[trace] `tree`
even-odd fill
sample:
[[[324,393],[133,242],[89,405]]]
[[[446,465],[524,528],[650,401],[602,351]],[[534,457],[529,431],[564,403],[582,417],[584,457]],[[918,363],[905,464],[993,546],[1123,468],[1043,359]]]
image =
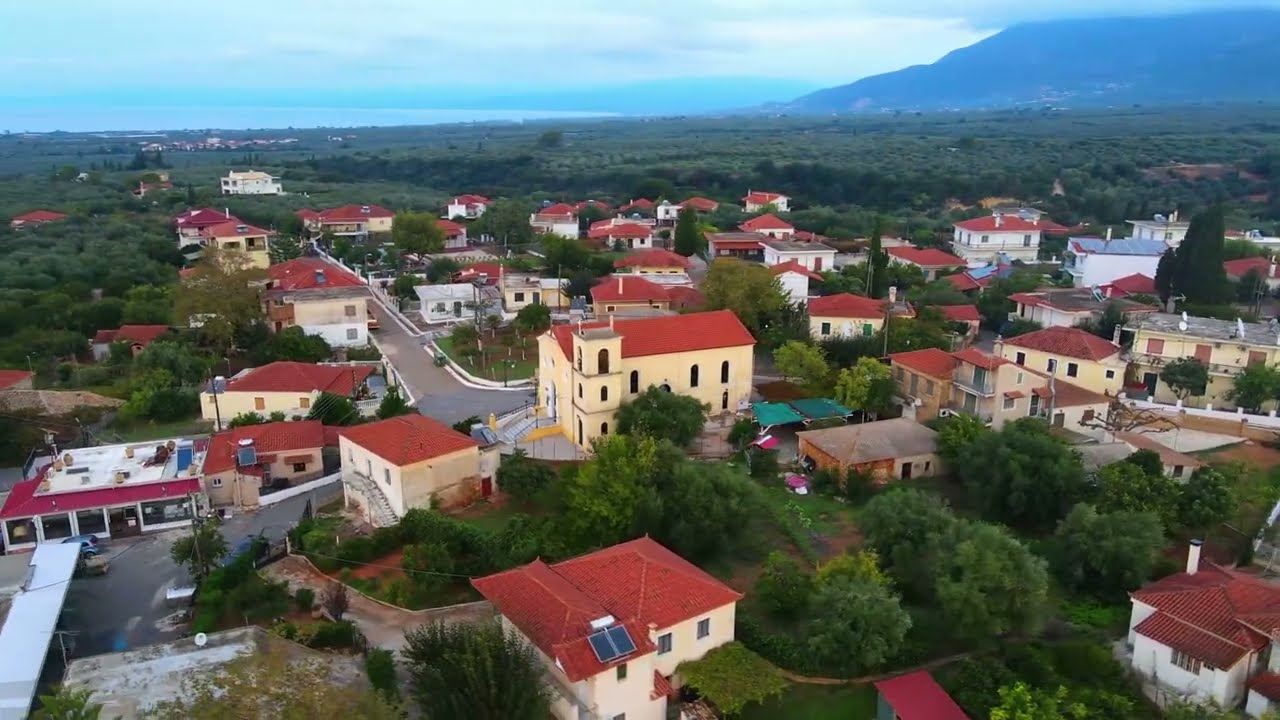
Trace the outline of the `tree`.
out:
[[[948,548],[937,560],[936,588],[938,604],[961,636],[974,641],[989,641],[1007,635],[1029,635],[1039,630],[1046,618],[1048,602],[1048,577],[1044,562],[1000,527],[984,523],[963,521],[955,523]]]
[[[167,371],[176,385],[195,385],[206,379],[209,375],[212,363],[209,357],[198,352],[190,345],[172,340],[156,340],[144,348],[134,360],[133,368],[135,373],[142,373],[159,370]]]
[[[263,364],[275,361],[288,361],[314,364],[331,358],[333,354],[332,348],[322,336],[308,333],[301,327],[296,325],[284,328],[270,336],[265,344],[251,355],[256,363]]]
[[[1155,560],[1163,545],[1164,537],[1159,518],[1154,513],[1123,511],[1099,514],[1092,505],[1079,504],[1068,514],[1055,533],[1050,555],[1053,572],[1067,589],[1077,592],[1087,592],[1107,601],[1120,601],[1148,578]]]
[[[1105,465],[1097,470],[1097,504],[1100,511],[1106,513],[1150,513],[1156,516],[1167,531],[1177,528],[1177,515],[1178,501],[1182,486],[1178,480],[1165,475],[1157,457],[1155,472],[1139,463],[1127,459]]]
[[[408,415],[416,412],[412,405],[401,395],[400,388],[396,386],[392,386],[387,389],[377,410],[377,418],[384,419],[404,415]]]
[[[886,412],[891,408],[895,388],[889,367],[872,357],[861,357],[853,367],[842,369],[835,380],[834,395],[835,399],[848,408],[860,410],[864,415],[877,416]]]
[[[1164,475],[1164,467],[1163,462],[1160,456],[1156,451],[1148,449],[1141,449],[1131,454],[1122,461],[1123,462],[1136,465],[1149,475],[1156,476],[1160,476]]]
[[[159,287],[151,285],[139,285],[128,290],[124,295],[124,303],[120,320],[122,323],[137,324],[168,324],[173,322],[174,302],[170,287]]]
[[[958,466],[963,459],[969,447],[991,431],[976,416],[965,414],[957,414],[942,421],[938,431],[937,447],[940,458],[950,466]]]
[[[236,333],[240,328],[260,320],[263,312],[258,291],[266,274],[262,269],[253,267],[247,253],[210,247],[205,250],[201,262],[182,280],[176,303],[176,314],[181,321],[188,321],[199,328],[200,335],[216,347],[221,354],[231,348]]]
[[[1230,302],[1233,295],[1223,264],[1225,225],[1224,209],[1219,203],[1192,217],[1185,238],[1176,250],[1172,279],[1172,287],[1175,292],[1186,296],[1188,302],[1213,305]]]
[[[515,325],[520,332],[534,335],[543,333],[551,327],[551,310],[549,306],[541,303],[527,305],[518,311],[515,320]]]
[[[206,522],[193,525],[192,534],[182,536],[171,545],[170,554],[173,561],[179,565],[186,566],[193,578],[198,582],[202,580],[219,565],[219,561],[228,553],[228,544],[215,524]]]
[[[755,519],[766,513],[762,490],[759,484],[729,465],[704,463],[681,459],[672,471],[654,476],[654,481],[661,503],[661,514],[657,521],[643,528],[661,543],[690,561],[699,562],[712,560],[738,547],[744,539],[752,540],[757,536]]]
[[[368,720],[400,720],[403,710],[383,693],[372,689],[362,681],[354,682],[325,658],[298,658],[284,648],[269,643],[264,650],[238,657],[216,671],[185,674],[182,691],[175,692],[175,699],[163,702],[146,716],[155,720],[174,720],[240,718],[268,718],[324,720],[346,720],[353,717]]]
[[[409,253],[421,256],[442,251],[445,244],[445,237],[433,214],[422,212],[397,212],[394,218],[392,228],[392,239],[397,249],[402,253]]]
[[[874,298],[886,297],[888,290],[888,276],[887,272],[889,263],[888,255],[882,250],[883,219],[877,215],[870,238],[869,257],[871,282],[869,288],[868,296]]]
[[[913,489],[896,488],[876,496],[862,510],[859,523],[867,543],[877,554],[884,568],[908,597],[920,601],[929,601],[934,595],[934,568],[943,555],[951,551],[947,544],[952,535],[957,519],[938,496]]]
[[[706,239],[701,229],[697,211],[691,207],[685,207],[680,210],[675,230],[673,246],[675,252],[686,257],[703,253],[706,249]]]
[[[1248,365],[1235,376],[1231,390],[1227,393],[1227,397],[1248,412],[1259,413],[1265,404],[1280,395],[1280,369],[1260,363]]]
[[[87,688],[73,688],[64,684],[60,686],[55,694],[39,696],[41,708],[31,715],[32,720],[99,720],[103,708],[102,704],[90,702],[94,690]]]
[[[1230,518],[1236,506],[1232,489],[1234,480],[1239,479],[1228,475],[1230,471],[1223,467],[1213,466],[1204,466],[1196,469],[1181,490],[1178,499],[1177,516],[1180,527],[1195,532],[1202,532]],[[1232,474],[1239,473],[1237,468]]]
[[[736,259],[718,258],[710,262],[707,275],[702,287],[706,310],[731,309],[752,334],[758,336],[769,322],[781,313],[787,302],[777,278],[764,266],[744,262]]]
[[[699,660],[681,662],[676,669],[685,685],[696,689],[700,696],[711,701],[719,711],[730,717],[737,717],[746,706],[765,702],[780,695],[786,690],[788,683],[777,667],[749,650],[741,642],[730,642],[710,650]]]
[[[261,414],[252,411],[236,414],[227,424],[227,428],[233,428],[258,425],[268,422],[267,418]]]
[[[1000,701],[999,705],[991,709],[990,720],[1085,720],[1090,717],[1086,708],[1078,703],[1067,703],[1067,690],[1063,686],[1052,692],[1033,688],[1020,680],[1012,686],[1002,687],[998,690]]]
[[[1176,270],[1178,264],[1177,253],[1174,248],[1168,248],[1161,256],[1158,262],[1154,279],[1154,285],[1161,302],[1166,303],[1173,294]]]
[[[1074,504],[1084,497],[1086,490],[1083,467],[1079,455],[1063,441],[1052,434],[1047,424],[1033,417],[1007,424],[999,431],[979,436],[963,454],[963,460],[952,470],[969,491],[985,518],[1028,529],[1047,530],[1053,528]]]
[[[320,420],[324,425],[341,426],[357,424],[361,420],[360,412],[351,399],[334,393],[322,392],[318,399],[314,401],[307,415],[307,420]]]
[[[405,635],[405,646],[401,652],[410,676],[410,695],[425,718],[473,718],[477,720],[543,720],[551,715],[550,706],[552,695],[545,678],[545,669],[533,650],[517,633],[505,631],[495,620],[471,623],[430,623],[411,630]]]
[[[559,130],[549,130],[542,133],[538,138],[537,143],[540,148],[559,148],[563,143],[563,132]]]
[[[653,480],[658,473],[669,471],[676,462],[654,437],[643,435],[614,434],[598,438],[593,445],[594,457],[562,483],[561,500],[566,510],[563,533],[579,547],[595,547],[614,544],[630,537],[659,514],[659,501]]]
[[[282,263],[302,256],[302,246],[297,237],[285,235],[279,235],[271,239],[268,249],[268,255],[272,264]]]
[[[886,586],[890,582],[888,577],[880,567],[878,555],[874,550],[860,550],[851,554],[847,552],[841,553],[825,563],[819,565],[815,578],[817,585],[822,586],[846,579],[869,582]]]
[[[1169,361],[1160,372],[1160,380],[1167,384],[1178,399],[1183,401],[1192,396],[1203,396],[1208,382],[1208,366],[1195,357],[1185,357]]]
[[[795,559],[779,551],[773,551],[769,555],[755,584],[755,593],[762,605],[770,612],[780,617],[797,617],[809,604],[809,600],[813,592],[813,577]]]
[[[879,668],[898,651],[912,623],[910,615],[902,608],[899,598],[884,585],[866,580],[847,578],[840,578],[819,587],[812,600],[812,618],[807,630],[806,647],[815,661],[849,675],[854,675]]]
[[[650,386],[634,398],[621,404],[615,415],[616,432],[623,435],[638,434],[667,440],[681,447],[686,446],[702,433],[711,407],[690,396],[674,393],[655,386]]]
[[[781,374],[799,385],[808,393],[815,396],[823,393],[829,382],[831,370],[821,349],[809,342],[794,340],[785,343],[773,351],[774,366]]]
[[[416,288],[421,283],[421,279],[412,274],[402,274],[395,278],[391,287],[391,292],[395,297],[403,299],[412,299],[417,297]]]
[[[485,326],[490,332],[491,338],[496,337],[497,330],[502,326],[502,316],[497,314],[489,314],[484,316],[483,321]]]
[[[1119,304],[1114,301],[1109,301],[1105,307],[1101,315],[1096,318],[1091,318],[1080,323],[1081,328],[1110,342],[1115,336],[1116,327],[1123,327],[1129,320],[1128,315],[1123,312]]]
[[[321,606],[334,621],[341,621],[350,605],[346,584],[336,580],[327,584],[321,595]]]
[[[461,351],[463,347],[473,346],[478,349],[480,346],[480,334],[475,324],[471,323],[462,323],[455,326],[450,333],[450,339],[453,347]]]
[[[532,209],[527,204],[513,200],[495,200],[472,226],[480,236],[487,235],[492,237],[504,247],[526,245],[532,244],[536,238],[529,220]]]
[[[504,492],[519,500],[527,502],[538,497],[551,486],[556,477],[555,471],[545,463],[531,459],[521,450],[518,449],[511,454],[504,457],[496,473],[497,485]]]

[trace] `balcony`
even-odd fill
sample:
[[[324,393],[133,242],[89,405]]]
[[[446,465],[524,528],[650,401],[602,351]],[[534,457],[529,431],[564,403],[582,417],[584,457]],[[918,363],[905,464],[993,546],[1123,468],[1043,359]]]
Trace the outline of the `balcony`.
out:
[[[965,372],[963,373],[955,373],[952,379],[953,386],[961,389],[973,395],[983,398],[990,398],[995,396],[996,391],[990,375],[975,379],[971,373]]]

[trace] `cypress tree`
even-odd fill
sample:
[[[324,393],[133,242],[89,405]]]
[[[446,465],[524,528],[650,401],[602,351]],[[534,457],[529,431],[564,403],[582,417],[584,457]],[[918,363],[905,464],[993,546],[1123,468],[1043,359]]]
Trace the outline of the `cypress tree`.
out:
[[[1215,205],[1193,217],[1185,238],[1177,249],[1172,278],[1173,293],[1185,295],[1189,303],[1220,304],[1230,302],[1232,295],[1223,264],[1225,228],[1224,212],[1221,205]]]
[[[695,209],[691,207],[685,207],[680,210],[674,236],[674,252],[687,257],[703,252],[705,239],[699,228],[698,215]]]
[[[873,228],[870,244],[868,261],[871,266],[871,278],[870,285],[867,289],[868,296],[874,298],[884,297],[888,293],[887,280],[888,255],[882,249],[883,220],[877,215]]]

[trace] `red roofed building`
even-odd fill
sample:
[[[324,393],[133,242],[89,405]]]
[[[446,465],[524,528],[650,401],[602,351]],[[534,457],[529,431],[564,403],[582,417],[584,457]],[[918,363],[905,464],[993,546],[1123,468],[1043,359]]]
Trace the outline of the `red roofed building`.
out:
[[[769,267],[770,271],[778,280],[784,293],[791,302],[803,304],[807,302],[810,295],[810,282],[822,282],[823,277],[820,273],[810,270],[795,259]]]
[[[638,250],[652,248],[653,244],[654,231],[652,226],[635,222],[630,222],[620,219],[610,219],[596,222],[591,225],[588,234],[588,238],[598,241],[610,248],[620,243],[626,250]]]
[[[4,369],[0,371],[0,392],[12,390],[32,389],[32,384],[34,373],[28,370],[10,370]]]
[[[1153,276],[1135,273],[1124,277],[1118,278],[1100,287],[1100,291],[1106,296],[1119,298],[1123,298],[1130,295],[1146,295],[1155,296],[1156,292]]]
[[[624,275],[620,274],[604,278],[590,290],[594,312],[601,315],[608,314],[658,310],[668,310],[670,306],[670,298],[666,288],[639,275]]]
[[[535,233],[542,234],[553,234],[573,238],[579,237],[580,233],[578,215],[578,210],[576,206],[563,203],[557,203],[542,208],[530,215],[530,223]]]
[[[415,413],[347,428],[341,431],[339,443],[346,504],[355,506],[368,522],[377,527],[393,526],[409,509],[432,507],[433,502],[444,507],[465,506],[491,494],[498,460],[496,444],[482,451],[479,442],[438,421]]]
[[[1059,378],[1100,392],[1117,393],[1122,388],[1127,362],[1121,355],[1122,348],[1080,328],[1055,326],[1007,339],[996,347],[996,352],[1009,360],[1037,371],[1055,375]]]
[[[230,214],[229,210],[219,211],[207,208],[202,208],[187,211],[174,217],[174,223],[178,231],[180,244],[188,244],[199,241],[202,237],[199,232],[204,228],[224,223],[228,221],[239,221],[236,217]]]
[[[700,213],[708,213],[716,211],[719,206],[719,202],[703,197],[696,196],[687,199],[680,203],[678,207],[685,208],[691,208]]]
[[[935,306],[931,309],[937,310],[946,320],[955,323],[964,323],[968,328],[964,338],[973,338],[979,333],[982,318],[976,305],[951,305],[949,306]]]
[[[634,199],[618,208],[618,213],[639,213],[643,215],[652,214],[657,206],[653,201],[643,198],[638,199]]]
[[[466,249],[468,244],[467,230],[465,226],[448,219],[440,219],[435,222],[442,232],[445,238],[444,251]]]
[[[364,400],[368,394],[367,380],[376,368],[369,365],[323,365],[286,361],[278,361],[244,371],[232,378],[224,379],[225,388],[215,395],[211,386],[201,393],[202,419],[226,422],[239,415],[254,413],[267,417],[274,413],[284,413],[287,419],[300,419],[308,415],[315,403],[324,399],[326,393],[354,400]],[[377,407],[357,408],[369,414]]]
[[[618,405],[653,386],[691,396],[711,406],[712,413],[736,411],[750,401],[754,338],[732,311],[722,310],[661,317],[625,319],[612,316],[609,321],[556,326],[539,338],[538,403],[556,421],[563,434],[585,449],[594,438],[611,433]]]
[[[301,257],[271,266],[268,270],[269,286],[263,294],[264,310],[274,332],[296,326],[308,334],[323,337],[331,346],[360,347],[368,344],[368,330],[372,316],[368,306],[369,290],[364,281],[343,267],[315,257]]]
[[[915,266],[921,269],[927,281],[934,281],[943,273],[947,271],[966,267],[966,261],[949,253],[933,248],[919,248],[903,246],[887,248],[885,251],[892,263]]]
[[[1038,257],[1039,247],[1048,222],[1037,212],[996,212],[991,215],[955,223],[952,247],[954,253],[968,264],[982,264],[990,262],[1005,263],[1014,260],[1034,263]]]
[[[257,507],[261,493],[282,489],[319,478],[323,475],[322,449],[325,445],[325,428],[319,420],[304,420],[293,422],[274,422],[239,427],[216,433],[210,439],[203,469],[203,485],[211,503],[216,506]]]
[[[518,568],[472,580],[472,584],[500,613],[503,625],[525,638],[537,651],[553,681],[552,715],[560,720],[577,720],[582,717],[662,720],[668,716],[668,694],[682,683],[675,676],[680,663],[699,659],[714,648],[733,641],[737,602],[742,595],[646,536],[548,566],[541,559]]]
[[[921,670],[873,683],[878,694],[878,718],[896,720],[970,720],[961,708],[927,671]]]
[[[770,212],[750,219],[742,223],[739,227],[739,231],[757,233],[780,239],[785,239],[795,234],[795,228]]]
[[[581,211],[589,207],[595,208],[595,209],[605,213],[608,213],[612,211],[612,207],[607,203],[596,200],[585,200],[574,205],[575,211]]]
[[[1010,314],[1010,319],[1027,319],[1047,327],[1052,326],[1074,327],[1091,320],[1101,317],[1109,305],[1114,305],[1132,319],[1158,311],[1156,307],[1113,295],[1108,297],[1106,288],[1081,288],[1045,289],[1028,292],[1010,294],[1009,299],[1015,303],[1015,309]]]
[[[768,237],[759,233],[749,232],[721,232],[719,233],[704,233],[708,246],[708,256],[713,260],[723,258],[733,258],[750,261],[759,261],[763,259],[764,253],[764,242]]]
[[[1280,632],[1280,587],[1259,577],[1201,560],[1199,540],[1191,541],[1184,571],[1153,582],[1131,593],[1132,608],[1127,639],[1133,669],[1162,686],[1199,703],[1211,701],[1224,708],[1232,708],[1247,698],[1251,716],[1259,717],[1274,700],[1279,662],[1271,640]]]
[[[681,275],[686,273],[691,264],[688,258],[665,249],[649,249],[641,252],[630,254],[615,261],[614,268],[627,269],[634,273],[644,275]]]
[[[137,357],[145,347],[157,339],[171,331],[170,325],[124,325],[117,329],[103,329],[96,332],[91,342],[91,349],[95,360],[100,361],[109,357],[111,345],[118,342],[127,343],[133,357]]]
[[[42,209],[32,211],[15,216],[11,219],[10,224],[11,228],[17,229],[25,226],[37,225],[64,220],[69,216],[64,213]]]
[[[269,239],[275,232],[253,226],[233,218],[220,223],[205,226],[199,229],[199,244],[206,246],[213,246],[225,251],[247,253],[253,267],[266,269],[270,265],[269,246]]]
[[[324,235],[348,237],[363,237],[376,233],[391,233],[395,212],[377,205],[349,204],[319,211],[299,210],[296,214],[313,235]]]
[[[1251,273],[1260,279],[1265,285],[1268,292],[1280,287],[1280,277],[1277,273],[1277,265],[1273,258],[1266,257],[1250,257],[1224,262],[1224,268],[1229,279],[1239,282]]]
[[[443,219],[453,220],[459,218],[470,220],[478,218],[485,212],[492,201],[484,196],[473,194],[463,194],[450,199],[446,206]]]
[[[481,282],[486,285],[494,285],[498,284],[502,271],[502,266],[497,263],[474,263],[459,270],[452,278],[454,283],[464,283]]]
[[[680,211],[686,208],[691,209],[698,213],[707,213],[714,212],[719,206],[718,202],[702,197],[692,197],[680,203],[676,204],[666,200],[662,201],[655,209],[655,216],[658,224],[666,226],[674,226],[678,220]]]
[[[763,212],[789,212],[790,197],[779,193],[756,191],[750,191],[743,197],[743,211],[749,214]]]
[[[810,319],[810,328],[812,336],[819,339],[834,337],[870,337],[883,328],[887,311],[887,301],[846,293],[840,293],[812,298],[808,299],[808,311]]]
[[[802,230],[796,230],[791,237],[793,240],[806,242],[825,243],[831,239],[828,237],[814,232]]]

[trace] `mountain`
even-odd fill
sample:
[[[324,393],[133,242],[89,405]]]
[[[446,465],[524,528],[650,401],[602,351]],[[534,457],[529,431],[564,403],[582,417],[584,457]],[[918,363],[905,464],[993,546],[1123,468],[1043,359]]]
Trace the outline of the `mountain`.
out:
[[[1280,41],[1280,10],[1209,11],[1165,17],[1108,18],[1052,21],[1014,26],[970,46],[953,51],[933,64],[909,67],[803,96],[782,108],[794,112],[842,112],[866,110],[929,110],[995,108],[1025,105],[1083,106],[1280,100]]]

